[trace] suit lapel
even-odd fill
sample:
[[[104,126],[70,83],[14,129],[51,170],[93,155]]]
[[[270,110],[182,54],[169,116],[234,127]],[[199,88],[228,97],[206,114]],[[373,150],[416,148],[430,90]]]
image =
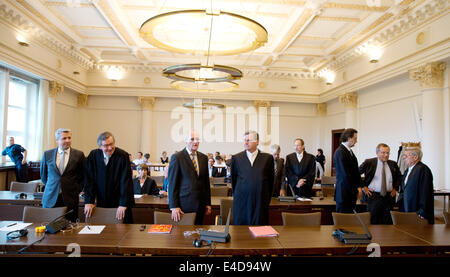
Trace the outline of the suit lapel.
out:
[[[52,153],[51,156],[52,154],[52,158],[51,163],[55,166],[56,170],[58,173],[59,174],[60,174],[59,169],[56,163],[57,156],[58,150],[58,148],[55,148]]]

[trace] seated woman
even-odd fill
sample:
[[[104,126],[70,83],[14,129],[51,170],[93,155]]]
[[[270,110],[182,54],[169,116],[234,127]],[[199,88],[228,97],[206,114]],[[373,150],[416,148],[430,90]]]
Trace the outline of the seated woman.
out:
[[[138,173],[138,177],[133,180],[134,195],[135,194],[144,194],[155,195],[159,195],[159,190],[157,187],[156,183],[153,179],[148,176],[148,166],[144,164],[142,164],[137,167]]]
[[[161,163],[164,164],[169,163],[169,159],[167,155],[167,152],[165,151],[162,152],[162,157],[160,157]]]

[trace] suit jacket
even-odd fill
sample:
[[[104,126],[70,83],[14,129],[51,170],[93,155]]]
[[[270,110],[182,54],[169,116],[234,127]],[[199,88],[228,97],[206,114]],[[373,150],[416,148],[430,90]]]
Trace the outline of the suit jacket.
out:
[[[362,187],[368,187],[372,181],[376,172],[377,167],[378,163],[378,158],[374,158],[370,159],[367,159],[360,165],[359,170],[360,174],[364,174],[365,176],[364,180],[362,184]],[[397,163],[391,160],[388,160],[387,163],[390,169],[392,177],[392,181],[393,189],[397,190],[398,192],[399,188],[401,180],[401,176],[400,171],[397,165]]]
[[[401,197],[402,198],[405,212],[417,212],[417,214],[427,219],[430,224],[434,224],[434,200],[433,177],[432,173],[428,166],[419,161],[413,168],[408,177],[407,183],[404,182],[410,168],[407,168],[402,178]]]
[[[57,148],[45,151],[42,158],[40,168],[41,181],[45,184],[45,188],[42,200],[42,206],[45,208],[54,208],[61,188],[63,201],[66,206],[70,208],[77,208],[79,203],[79,194],[83,189],[85,179],[86,165],[86,159],[83,152],[82,152],[71,147],[68,161],[62,176],[56,164]]]
[[[147,177],[142,187],[140,185],[140,181],[139,177],[133,180],[134,195],[135,194],[140,194],[157,195],[159,194],[159,190],[155,181],[155,180],[149,177]]]
[[[272,196],[277,197],[280,195],[280,190],[282,189],[286,189],[285,182],[285,172],[284,159],[280,158],[275,161],[274,159],[275,167],[274,178],[274,182]]]
[[[117,208],[118,206],[127,207],[127,212],[131,213],[131,209],[134,205],[134,197],[132,175],[129,157],[128,153],[120,148],[116,147],[112,156],[111,156],[107,165],[105,166],[103,152],[101,149],[96,149],[92,150],[87,158],[87,179],[84,192],[85,192],[85,204],[95,204],[96,201],[98,207],[111,208]]]
[[[221,172],[219,174],[219,168],[217,167],[213,167],[212,172],[212,177],[226,177],[227,172],[227,168],[225,167],[221,168]]]
[[[336,170],[336,178],[335,201],[341,203],[347,203],[356,201],[358,192],[357,188],[361,186],[361,177],[359,171],[357,158],[349,152],[345,146],[341,144],[335,152],[334,155],[334,163]]]
[[[171,155],[168,174],[169,184],[169,207],[174,208],[178,207],[184,212],[193,212],[202,211],[205,206],[211,205],[210,186],[210,182],[208,168],[208,157],[202,153],[197,151],[198,166],[199,172],[198,176],[191,159],[186,149]]]
[[[272,154],[262,153],[259,149],[256,157],[252,166],[247,156],[246,151],[241,152],[233,156],[231,160],[231,179],[233,195],[233,224],[238,225],[267,225],[269,216],[269,206],[273,189],[274,179],[274,160]]]
[[[286,164],[285,166],[286,170],[286,174],[288,181],[288,183],[293,189],[296,194],[303,197],[313,197],[312,189],[315,177],[316,171],[316,165],[314,156],[304,151],[303,153],[303,157],[300,163],[299,163],[295,152],[290,154],[286,158]],[[306,183],[302,187],[298,188],[296,186],[299,180],[300,179],[306,179]]]

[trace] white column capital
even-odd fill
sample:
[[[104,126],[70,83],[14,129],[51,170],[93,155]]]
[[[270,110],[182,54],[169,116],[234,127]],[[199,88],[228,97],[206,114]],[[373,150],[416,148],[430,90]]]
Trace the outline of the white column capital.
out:
[[[269,108],[271,106],[271,102],[270,101],[260,100],[254,100],[253,104],[255,108],[265,107]]]
[[[89,95],[85,94],[79,94],[77,97],[77,107],[87,107],[88,105],[88,103]]]
[[[411,80],[419,80],[421,85],[422,89],[439,88],[443,88],[444,84],[444,72],[446,68],[446,62],[432,62],[427,64],[426,64],[410,70],[409,72]]]
[[[323,116],[327,114],[327,103],[317,103],[316,106],[316,111],[318,112],[316,112],[318,116]]]

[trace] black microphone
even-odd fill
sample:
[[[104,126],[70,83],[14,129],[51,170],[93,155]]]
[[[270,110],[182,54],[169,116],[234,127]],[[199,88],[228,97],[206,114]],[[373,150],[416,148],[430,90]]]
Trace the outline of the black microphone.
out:
[[[61,230],[66,228],[70,223],[64,216],[74,211],[72,208],[71,210],[56,218],[46,225],[46,233],[50,233],[52,234],[56,233]]]

